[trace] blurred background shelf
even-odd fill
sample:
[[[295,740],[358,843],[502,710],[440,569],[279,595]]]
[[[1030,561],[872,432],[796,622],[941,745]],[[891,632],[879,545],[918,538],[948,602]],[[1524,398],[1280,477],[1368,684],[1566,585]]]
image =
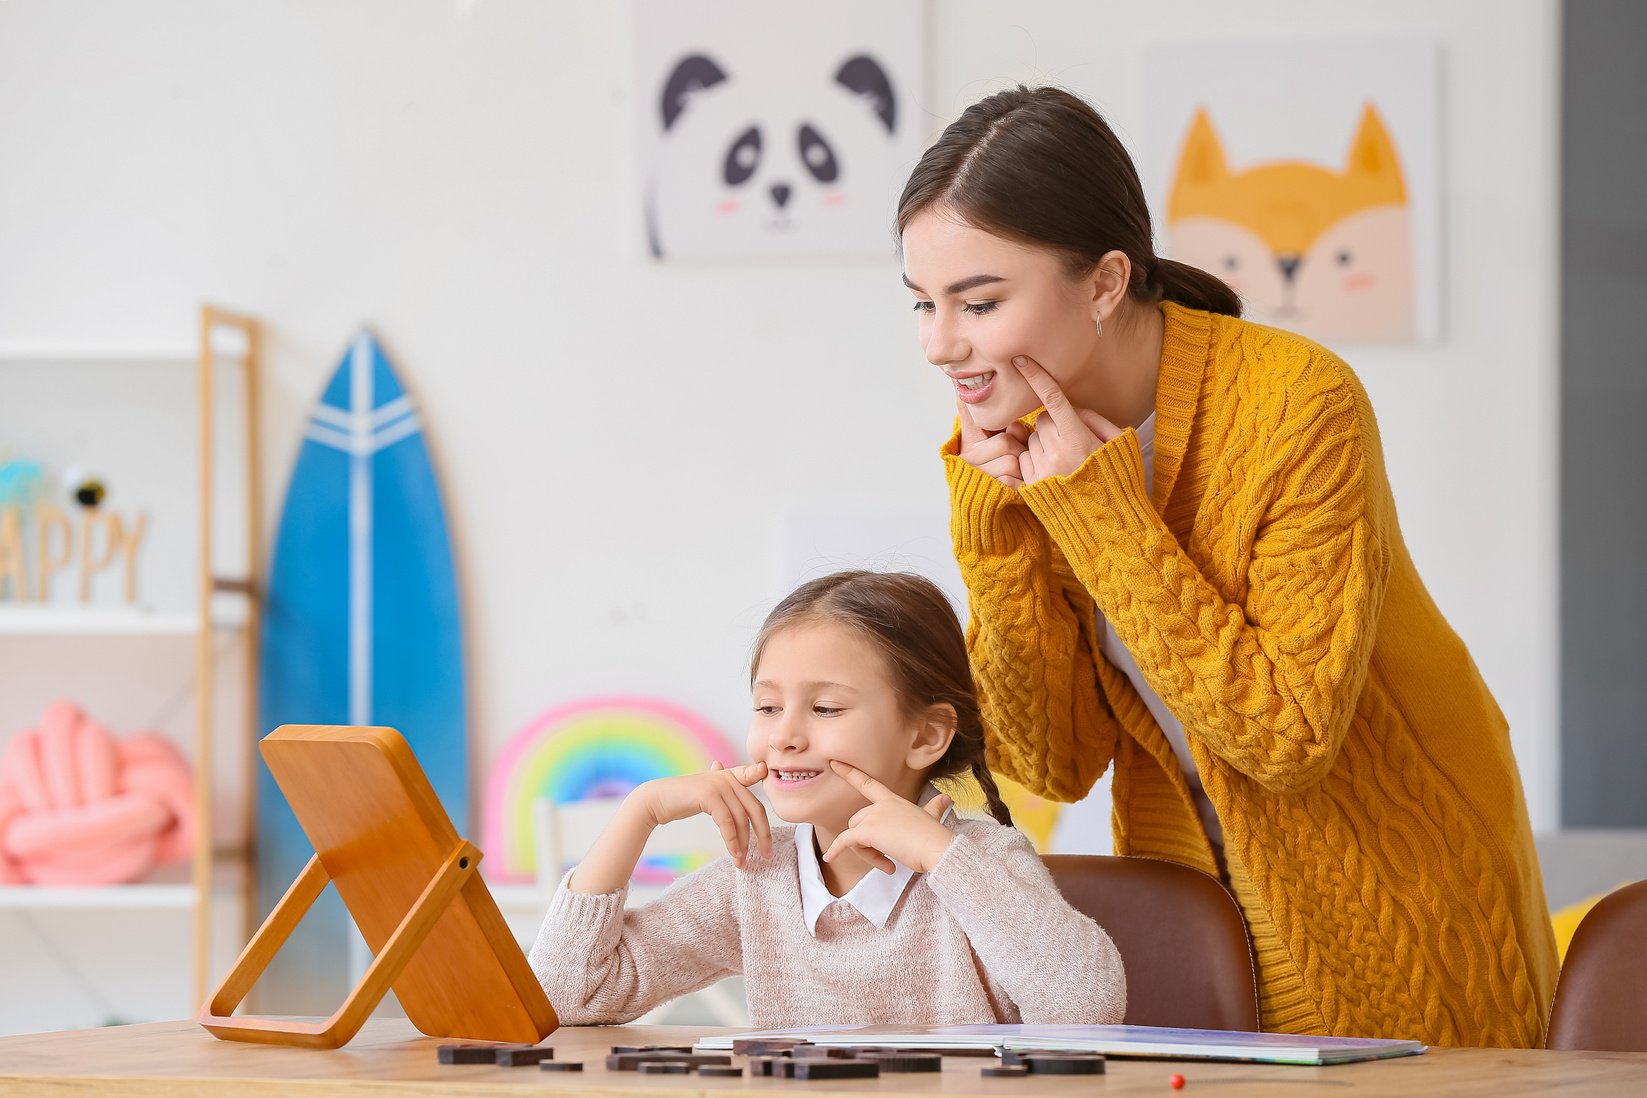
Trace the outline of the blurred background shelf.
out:
[[[142,881],[124,884],[96,885],[0,885],[0,911],[192,911],[199,897],[190,865],[165,867]],[[220,903],[238,904],[244,889],[245,875],[245,854],[236,852],[220,852],[214,860],[209,891]]]
[[[157,611],[125,606],[26,605],[13,603],[0,605],[0,636],[194,636],[201,626],[198,616],[192,613]],[[213,608],[212,619],[214,630],[243,628],[248,619],[246,607]]]
[[[196,901],[194,885],[187,883],[171,884],[139,884],[96,886],[0,886],[0,910],[161,910],[166,909],[191,910]]]
[[[53,474],[74,464],[111,480],[123,506],[145,517],[142,551],[137,558],[143,602],[119,601],[116,592],[81,575],[81,601],[65,595],[71,571],[55,568],[56,588],[26,575],[21,596],[12,583],[0,603],[0,737],[33,726],[44,704],[68,699],[120,739],[148,731],[167,737],[191,760],[196,838],[187,861],[161,866],[136,883],[86,886],[0,885],[0,983],[51,988],[26,1008],[1,997],[0,1031],[22,1032],[190,1015],[245,943],[256,915],[249,902],[250,810],[261,599],[261,481],[259,467],[261,328],[255,319],[201,305],[195,348],[26,346],[0,342],[0,382],[23,397],[0,407],[0,439]],[[129,573],[124,597],[135,598]],[[59,498],[54,481],[45,499]]]

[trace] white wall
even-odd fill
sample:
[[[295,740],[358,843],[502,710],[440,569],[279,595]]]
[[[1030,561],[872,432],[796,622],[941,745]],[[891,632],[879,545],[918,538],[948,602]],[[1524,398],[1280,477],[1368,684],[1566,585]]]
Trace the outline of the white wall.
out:
[[[632,149],[629,9],[622,3],[364,0],[264,3],[3,0],[0,20],[0,348],[187,348],[201,299],[260,315],[271,331],[265,455],[273,520],[306,411],[357,325],[373,324],[426,410],[468,598],[473,730],[486,765],[511,732],[554,702],[609,690],[657,694],[698,709],[742,742],[747,644],[764,611],[784,592],[784,516],[801,510],[942,510],[944,487],[934,451],[950,420],[951,398],[920,355],[896,261],[659,265],[643,260]],[[1435,346],[1355,350],[1351,358],[1377,406],[1406,537],[1430,589],[1470,646],[1512,724],[1536,828],[1554,828],[1556,818],[1555,0],[1395,0],[1359,6],[1297,2],[941,2],[930,5],[931,86],[912,107],[935,132],[970,102],[1012,81],[1061,83],[1094,101],[1133,145],[1148,84],[1140,49],[1171,37],[1417,32],[1440,40],[1443,60],[1445,335]],[[1102,806],[1087,806],[1089,849],[1107,848]]]

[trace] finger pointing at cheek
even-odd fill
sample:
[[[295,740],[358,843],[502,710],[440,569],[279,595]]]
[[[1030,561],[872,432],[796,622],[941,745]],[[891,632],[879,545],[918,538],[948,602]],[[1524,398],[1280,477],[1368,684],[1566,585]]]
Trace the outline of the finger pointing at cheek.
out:
[[[1080,426],[1081,422],[1055,378],[1035,361],[1027,356],[1017,356],[1012,361],[1034,391],[1055,425],[1061,429]]]
[[[968,406],[957,397],[956,403],[962,449],[967,450],[984,441],[988,436],[976,423]]]

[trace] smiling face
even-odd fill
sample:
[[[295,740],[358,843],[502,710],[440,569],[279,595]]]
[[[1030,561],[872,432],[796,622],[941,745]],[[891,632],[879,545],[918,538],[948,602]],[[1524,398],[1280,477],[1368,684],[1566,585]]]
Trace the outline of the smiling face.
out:
[[[1095,329],[1095,286],[1091,280],[1070,278],[1059,255],[1046,248],[1018,243],[970,225],[946,211],[927,209],[911,218],[902,236],[906,282],[915,297],[921,343],[929,362],[943,369],[980,428],[996,432],[1038,408],[1041,402],[1012,363],[1013,356],[1027,355],[1046,369],[1078,406],[1099,407],[1092,392],[1100,338]]]
[[[827,765],[832,760],[846,761],[913,801],[924,783],[924,771],[912,768],[909,761],[924,719],[905,712],[882,656],[854,630],[828,621],[803,621],[770,635],[761,652],[752,687],[754,713],[747,741],[751,760],[767,762],[769,774],[762,784],[776,814],[790,823],[811,822],[817,829],[821,843],[844,830],[851,816],[870,802]]]

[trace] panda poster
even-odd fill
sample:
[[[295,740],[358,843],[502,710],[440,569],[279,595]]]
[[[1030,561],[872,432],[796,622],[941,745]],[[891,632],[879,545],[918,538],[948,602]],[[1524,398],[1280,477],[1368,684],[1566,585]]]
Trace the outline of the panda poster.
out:
[[[893,224],[900,189],[930,136],[918,104],[924,82],[924,5],[907,0],[838,0],[827,5],[776,0],[635,0],[638,129],[645,241],[653,258],[676,259],[894,255]]]
[[[1311,39],[1162,44],[1147,54],[1140,170],[1154,214],[1160,253],[1216,273],[1238,291],[1249,318],[1308,336],[1330,346],[1435,340],[1440,332],[1438,50],[1425,40]]]

